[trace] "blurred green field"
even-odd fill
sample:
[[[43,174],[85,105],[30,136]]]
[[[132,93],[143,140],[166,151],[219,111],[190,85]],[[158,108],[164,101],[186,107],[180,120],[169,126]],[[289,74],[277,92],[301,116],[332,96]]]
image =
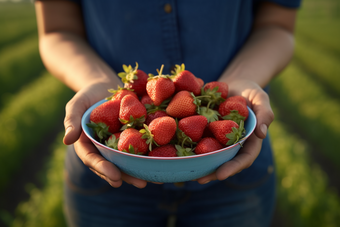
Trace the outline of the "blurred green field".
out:
[[[336,175],[340,170],[340,146],[337,140],[340,136],[340,45],[340,2],[336,0],[305,0],[299,12],[296,30],[296,51],[291,64],[271,83],[270,92],[271,99],[276,118],[269,130],[276,160],[277,179],[277,215],[281,226],[305,227],[316,226],[331,227],[340,225],[340,183]],[[0,167],[0,226],[30,226],[57,227],[66,226],[62,211],[62,191],[63,163],[65,148],[61,140],[63,132],[61,128],[65,105],[74,93],[45,71],[39,56],[37,34],[33,4],[28,3],[0,3],[0,126],[2,130],[0,134],[0,157],[3,161]],[[54,143],[47,147],[45,163],[35,175],[34,179],[28,179],[19,191],[28,195],[16,204],[14,209],[8,207],[7,203],[3,202],[12,190],[10,187],[19,175],[26,175],[25,162],[38,153],[37,147],[51,131],[55,131]]]

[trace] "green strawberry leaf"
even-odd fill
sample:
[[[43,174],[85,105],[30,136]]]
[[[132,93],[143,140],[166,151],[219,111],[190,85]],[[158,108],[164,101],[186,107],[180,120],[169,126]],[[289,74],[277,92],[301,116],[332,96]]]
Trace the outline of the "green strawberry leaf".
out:
[[[245,132],[244,125],[244,121],[241,120],[239,127],[239,128],[232,127],[232,132],[228,134],[226,134],[226,136],[229,140],[226,145],[228,146],[234,144],[235,144],[244,137]]]
[[[240,113],[236,110],[232,110],[231,109],[230,114],[223,116],[222,118],[226,120],[230,120],[234,121],[238,124],[240,125],[240,122],[245,120],[245,117],[239,114]]]
[[[198,114],[206,117],[208,121],[208,123],[219,120],[219,117],[220,115],[218,111],[210,109],[204,106],[200,107],[199,106]]]
[[[145,124],[143,124],[144,128],[138,131],[143,134],[142,137],[142,139],[146,139],[146,143],[150,146],[149,147],[150,152],[152,149],[152,145],[155,144],[156,146],[160,146],[155,142],[157,141],[154,141],[154,136],[149,129],[149,127]]]
[[[191,156],[196,154],[194,153],[192,148],[186,148],[179,145],[175,145],[176,150],[177,150],[176,152],[177,156],[181,157],[182,156]]]
[[[121,131],[122,131],[128,128],[137,128],[142,126],[145,121],[145,117],[144,115],[138,118],[134,118],[131,114],[130,117],[130,119],[128,120],[123,119],[119,118],[120,122],[124,125],[121,127]]]
[[[118,144],[119,138],[116,138],[114,135],[112,136],[107,140],[105,141],[105,145],[109,147],[117,150],[118,148]]]
[[[109,127],[109,126],[105,125],[107,124],[101,122],[97,123],[91,121],[91,123],[87,123],[86,125],[91,128],[92,128],[96,136],[98,137],[99,141],[99,142],[103,143],[108,137],[112,135],[113,134],[108,131]]]

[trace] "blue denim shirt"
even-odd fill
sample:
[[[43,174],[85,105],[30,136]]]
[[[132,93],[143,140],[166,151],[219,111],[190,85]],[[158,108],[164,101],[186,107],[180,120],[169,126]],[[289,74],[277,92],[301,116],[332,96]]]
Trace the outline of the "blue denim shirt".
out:
[[[164,64],[164,73],[170,73],[170,69],[176,64],[184,63],[187,69],[191,71],[198,77],[202,78],[205,83],[218,79],[223,71],[247,39],[251,29],[255,10],[259,0],[152,0],[147,1],[133,0],[78,0],[82,8],[88,41],[98,54],[117,72],[122,72],[122,64],[133,65],[138,61],[139,67],[147,73],[154,73]],[[264,142],[263,148],[258,158],[251,167],[228,179],[231,183],[240,184],[253,184],[267,175],[273,163],[271,151],[268,138]],[[271,0],[283,6],[297,8],[300,4],[300,0]],[[205,187],[193,182],[186,182],[184,188],[193,190]],[[165,184],[165,187],[177,188],[171,184]]]

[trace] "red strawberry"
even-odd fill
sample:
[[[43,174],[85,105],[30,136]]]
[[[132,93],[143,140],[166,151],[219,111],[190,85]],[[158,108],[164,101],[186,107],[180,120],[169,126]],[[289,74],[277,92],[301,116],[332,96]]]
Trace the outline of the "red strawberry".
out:
[[[245,102],[235,101],[235,98],[231,99],[229,98],[227,99],[219,105],[219,107],[218,111],[224,120],[232,120],[239,124],[240,124],[241,119],[243,121],[247,120],[248,116],[249,116],[249,112],[247,106],[243,103]]]
[[[146,104],[153,105],[153,101],[152,100],[148,94],[146,94],[142,96],[140,102],[141,100],[141,102],[144,106]]]
[[[207,118],[201,115],[195,115],[193,116],[185,117],[178,122],[178,128],[184,132],[188,137],[190,137],[193,142],[198,142],[202,137],[204,131],[208,123]]]
[[[207,109],[214,109],[215,106],[218,105],[224,101],[228,94],[228,86],[227,84],[223,82],[214,81],[206,84],[201,91],[201,96],[197,97],[201,100],[202,105],[208,106],[207,107]],[[214,119],[212,118],[208,118],[209,122],[214,121]],[[212,113],[207,114],[211,116]]]
[[[199,100],[197,100],[193,94],[187,91],[181,91],[177,93],[176,93],[174,97],[171,100],[167,108],[166,109],[166,113],[170,116],[177,118],[182,118],[190,116],[197,114],[197,110],[199,105]]]
[[[161,157],[177,157],[176,151],[177,153],[177,151],[174,145],[170,144],[167,144],[159,147],[157,147],[151,151],[150,151],[148,155],[150,156]]]
[[[114,149],[118,149],[118,142],[121,132],[118,132],[113,134],[105,141],[105,145],[109,147]]]
[[[215,121],[210,123],[209,125],[209,129],[210,129],[214,136],[220,143],[228,146],[236,143],[243,137],[244,129],[243,125],[243,121],[242,120],[240,126],[235,122],[231,120],[218,120],[220,121]]]
[[[146,87],[147,94],[149,95],[151,99],[154,103],[154,105],[158,106],[165,100],[169,98],[174,94],[175,90],[175,86],[173,82],[170,78],[169,76],[161,74],[164,66],[163,64],[160,71],[157,70],[159,74],[158,76],[154,76],[151,74],[149,74],[149,78]]]
[[[130,127],[137,127],[142,126],[145,120],[147,113],[145,106],[135,97],[131,95],[125,95],[121,101],[119,115],[119,119],[125,126],[122,128],[123,130]]]
[[[194,151],[197,154],[202,154],[207,153],[218,150],[222,149],[223,147],[218,141],[217,139],[210,137],[206,137],[199,141]]]
[[[108,137],[112,134],[118,132],[120,129],[122,124],[121,123],[118,118],[119,116],[120,104],[120,100],[110,100],[106,102],[105,102],[97,107],[91,112],[90,117],[90,122],[92,123],[86,124],[93,129],[96,135],[102,143],[107,137]]]
[[[155,119],[161,117],[168,116],[165,111],[159,110],[156,111],[148,114],[146,119],[145,124],[148,125]]]
[[[204,85],[204,81],[200,78],[196,77],[197,82],[199,83],[200,87],[203,87]]]
[[[231,96],[227,98],[228,101],[239,102],[247,106],[247,102],[245,98],[243,96],[237,95],[235,96]]]
[[[109,97],[105,98],[108,100],[114,99],[121,100],[124,96],[129,94],[136,97],[137,98],[139,97],[131,90],[127,88],[121,88],[119,85],[117,90],[111,89],[107,90],[111,93],[113,93],[113,95]]]
[[[205,83],[204,90],[207,91],[208,89],[212,91],[214,88],[218,87],[217,91],[215,91],[221,93],[221,95],[220,96],[225,99],[227,98],[229,89],[228,84],[224,82],[218,81],[213,81],[211,82],[210,82],[206,84]]]
[[[148,75],[143,71],[139,69],[138,68],[138,64],[136,61],[136,67],[133,69],[130,64],[129,66],[123,65],[124,72],[122,72],[118,73],[118,76],[122,78],[122,82],[124,83],[124,87],[133,90],[138,96],[142,96],[147,93],[146,92],[146,85],[148,77]]]
[[[140,133],[137,129],[131,128],[126,128],[120,135],[118,143],[118,149],[119,151],[123,151],[134,154],[138,154],[145,155],[149,150],[148,151],[148,146],[145,139],[142,139],[142,133]]]
[[[167,116],[163,116],[165,117],[160,117],[153,120],[149,125],[149,126],[144,125],[144,129],[140,130],[140,132],[144,134],[143,137],[144,138],[148,139],[147,143],[150,145],[150,151],[152,148],[152,144],[154,143],[159,146],[161,146],[169,143],[175,134],[177,129],[177,125],[175,119],[171,117]]]
[[[192,72],[185,70],[185,66],[183,63],[180,67],[180,65],[176,65],[176,69],[172,72],[173,76],[171,77],[175,85],[176,91],[177,92],[184,90],[191,92],[193,92],[196,96],[200,94],[201,92],[201,88],[202,86],[200,81],[196,78]]]

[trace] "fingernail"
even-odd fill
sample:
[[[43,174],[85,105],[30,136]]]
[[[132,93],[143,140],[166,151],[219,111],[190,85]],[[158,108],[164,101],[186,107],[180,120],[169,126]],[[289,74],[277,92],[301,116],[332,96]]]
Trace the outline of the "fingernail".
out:
[[[206,181],[202,184],[207,184],[211,181],[209,179],[208,181]]]
[[[267,126],[264,124],[263,123],[260,127],[261,132],[266,136],[267,132]]]
[[[72,129],[72,127],[70,126],[66,129],[65,133],[65,137]]]

